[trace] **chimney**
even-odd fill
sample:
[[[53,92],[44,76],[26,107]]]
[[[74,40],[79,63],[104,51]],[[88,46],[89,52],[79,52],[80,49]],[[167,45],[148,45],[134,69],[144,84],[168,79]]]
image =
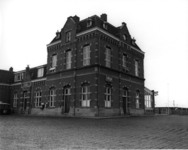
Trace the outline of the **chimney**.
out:
[[[30,65],[27,65],[26,70],[26,74],[29,74],[30,67],[28,66]]]
[[[80,19],[79,17],[75,15],[76,16],[72,17],[75,22],[77,23],[81,20]]]
[[[107,14],[102,14],[101,17],[102,20],[107,22]]]
[[[10,67],[9,70],[11,72],[13,72],[13,67]]]

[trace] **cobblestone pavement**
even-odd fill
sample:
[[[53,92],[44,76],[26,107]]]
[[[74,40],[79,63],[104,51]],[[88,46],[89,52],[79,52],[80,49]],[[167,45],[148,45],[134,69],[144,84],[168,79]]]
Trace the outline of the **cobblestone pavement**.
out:
[[[122,118],[114,119],[97,119],[69,118],[47,117],[21,116],[0,116],[0,149],[7,150],[12,150],[16,149],[20,150],[41,149],[47,150],[48,149],[139,149],[188,149],[188,116],[177,116],[174,115],[170,116],[161,116],[139,117]]]

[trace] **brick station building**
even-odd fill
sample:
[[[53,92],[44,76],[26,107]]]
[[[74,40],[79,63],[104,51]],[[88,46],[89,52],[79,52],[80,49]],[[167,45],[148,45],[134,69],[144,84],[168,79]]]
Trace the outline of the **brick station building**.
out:
[[[47,46],[47,50],[48,54],[47,59],[47,64],[32,68],[28,66],[23,71],[13,72],[12,68],[8,72],[10,80],[3,84],[0,82],[0,91],[5,85],[10,94],[7,102],[11,103],[15,113],[21,113],[29,114],[50,115],[95,116],[114,116],[130,114],[144,114],[145,103],[144,96],[145,93],[144,88],[144,53],[137,45],[134,38],[132,38],[128,30],[126,23],[123,22],[118,28],[108,23],[106,14],[102,14],[99,18],[96,14],[83,20],[76,16],[72,17],[68,17],[64,26],[61,30],[56,32],[56,35],[53,39]]]

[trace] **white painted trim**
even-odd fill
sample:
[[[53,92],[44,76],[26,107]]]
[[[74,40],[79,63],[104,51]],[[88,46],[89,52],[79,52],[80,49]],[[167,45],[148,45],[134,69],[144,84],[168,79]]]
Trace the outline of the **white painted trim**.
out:
[[[145,52],[141,51],[134,47],[130,45],[129,44],[130,47],[138,52],[143,53],[141,54],[145,54]]]
[[[145,52],[141,51],[138,49],[128,44],[123,41],[119,41],[121,40],[119,39],[111,34],[110,34],[104,30],[101,29],[97,27],[94,27],[94,28],[84,31],[76,35],[77,37],[83,35],[87,33],[91,33],[90,32],[98,30],[99,31],[105,34],[118,41],[122,42],[127,45],[130,46],[130,47],[138,52],[143,53],[141,54],[145,54]]]
[[[17,83],[16,83],[9,85],[12,86],[21,85],[21,82]]]
[[[52,46],[56,44],[61,43],[61,40],[57,41],[53,43],[45,45],[48,46],[46,47]]]
[[[34,82],[43,81],[47,79],[48,78],[40,78],[42,79],[37,79],[30,81],[33,83]]]
[[[9,86],[12,84],[0,83],[0,85]]]
[[[111,34],[110,34],[104,30],[97,27],[94,27],[94,28],[84,31],[76,35],[77,37],[85,34],[90,32],[98,30],[99,31],[105,34],[118,41],[120,40],[114,36]]]

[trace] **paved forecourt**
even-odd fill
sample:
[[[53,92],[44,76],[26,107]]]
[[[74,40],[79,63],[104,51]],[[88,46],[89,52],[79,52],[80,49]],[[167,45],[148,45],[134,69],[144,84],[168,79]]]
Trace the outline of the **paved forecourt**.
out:
[[[109,119],[100,119],[78,118],[47,117],[26,116],[14,115],[12,116],[0,116],[0,149],[6,150],[11,149],[37,149],[84,149],[129,149],[129,148],[133,149],[137,148],[142,149],[170,149],[174,148],[179,149],[183,148],[184,149],[188,148],[188,116],[176,116],[174,115],[142,117],[115,118]]]

